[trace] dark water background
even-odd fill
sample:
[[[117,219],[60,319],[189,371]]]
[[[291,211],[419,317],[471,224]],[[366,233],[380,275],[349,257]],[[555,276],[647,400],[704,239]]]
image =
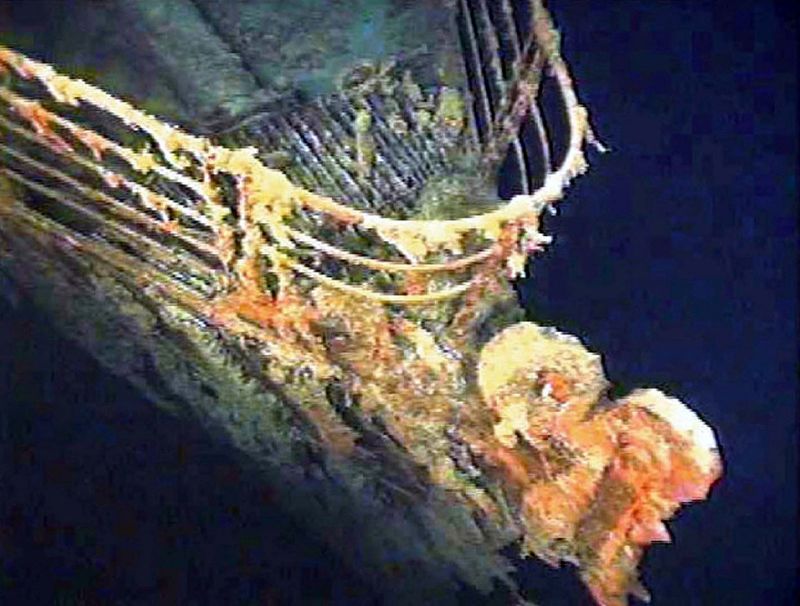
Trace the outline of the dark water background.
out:
[[[604,353],[608,376],[626,389],[641,385],[657,386],[682,399],[715,428],[726,463],[725,474],[707,502],[686,506],[670,524],[675,543],[651,547],[644,561],[644,579],[658,605],[779,605],[795,603],[797,550],[797,19],[789,2],[617,1],[564,1],[552,3],[583,101],[594,111],[595,128],[614,153],[594,158],[591,173],[577,180],[559,214],[544,225],[556,241],[532,266],[532,279],[520,286],[534,319],[580,336],[592,350]],[[127,384],[104,373],[88,356],[60,337],[35,311],[0,306],[0,604],[152,604],[158,595],[174,596],[164,603],[366,604],[370,593],[316,542],[271,505],[270,492],[234,463],[234,457],[199,431],[156,411]],[[520,564],[520,584],[545,606],[590,604],[571,571],[553,571],[532,561]]]

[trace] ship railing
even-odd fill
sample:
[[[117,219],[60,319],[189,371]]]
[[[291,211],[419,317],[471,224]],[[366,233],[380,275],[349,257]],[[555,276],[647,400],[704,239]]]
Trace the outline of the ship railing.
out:
[[[584,143],[593,140],[585,108],[579,103],[565,62],[561,59],[549,20],[544,35],[539,31],[537,47],[523,51],[533,58],[529,66],[549,74],[558,86],[568,126],[568,142],[560,164],[545,174],[542,186],[528,195],[517,195],[491,212],[452,220],[403,220],[372,214],[294,185],[283,173],[264,165],[255,148],[229,149],[175,127],[86,82],[59,74],[55,68],[0,46],[0,174],[36,195],[28,197],[30,208],[72,233],[76,239],[117,248],[118,254],[131,256],[159,271],[162,279],[175,281],[198,296],[210,298],[232,288],[268,290],[275,296],[297,283],[317,284],[388,304],[423,304],[455,298],[475,288],[488,273],[506,272],[512,277],[523,272],[526,257],[549,240],[539,232],[541,211],[559,200],[571,179],[585,170]],[[536,120],[544,156],[550,158],[550,144],[540,120]],[[530,91],[527,110],[539,117],[537,91]],[[520,108],[511,108],[497,123],[519,118]]]

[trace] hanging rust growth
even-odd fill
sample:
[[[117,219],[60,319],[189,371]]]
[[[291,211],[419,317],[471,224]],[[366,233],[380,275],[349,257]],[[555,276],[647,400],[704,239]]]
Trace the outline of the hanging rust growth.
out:
[[[283,172],[264,163],[256,148],[231,148],[182,131],[93,86],[1,46],[0,129],[0,237],[43,239],[60,251],[147,293],[151,306],[172,310],[228,343],[242,343],[256,380],[279,389],[306,425],[328,465],[342,468],[347,482],[355,482],[366,457],[384,457],[370,481],[388,484],[394,499],[423,503],[432,490],[450,507],[482,522],[482,530],[466,532],[464,522],[430,521],[445,538],[433,551],[484,589],[506,572],[488,555],[467,555],[478,541],[489,555],[514,538],[521,538],[524,550],[552,564],[574,562],[599,605],[620,606],[630,592],[644,597],[635,569],[646,545],[671,539],[663,523],[681,503],[703,498],[722,470],[712,431],[685,405],[655,390],[639,390],[618,401],[609,401],[601,361],[574,338],[520,319],[507,282],[523,274],[528,257],[551,240],[540,231],[540,213],[560,201],[570,181],[587,170],[584,146],[595,143],[585,106],[580,105],[549,14],[539,2],[532,2],[531,35],[522,43],[515,37],[513,62],[485,61],[479,41],[494,20],[513,18],[507,2],[477,10],[460,1],[456,9],[471,16],[461,29],[466,51],[483,70],[472,74],[472,97],[447,86],[427,100],[407,72],[391,84],[391,65],[350,76],[344,98],[353,103],[354,158],[353,185],[367,195],[388,137],[369,110],[376,90],[399,91],[415,104],[413,113],[391,110],[386,121],[400,142],[408,130],[435,124],[454,141],[470,136],[481,151],[480,171],[496,172],[507,151],[522,167],[521,123],[531,120],[546,169],[539,187],[530,191],[531,177],[521,170],[522,193],[488,211],[454,219],[396,218],[370,212],[294,184]],[[569,133],[566,151],[556,166],[537,98],[545,77],[559,89]],[[400,468],[399,480],[379,475]]]

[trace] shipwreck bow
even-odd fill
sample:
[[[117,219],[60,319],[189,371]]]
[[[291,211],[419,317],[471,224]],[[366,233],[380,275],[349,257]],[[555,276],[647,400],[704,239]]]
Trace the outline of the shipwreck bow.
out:
[[[261,94],[238,118],[208,123],[210,137],[193,136],[101,90],[14,51],[0,46],[0,270],[111,370],[129,379],[156,404],[201,423],[233,445],[275,485],[284,506],[317,530],[345,560],[402,603],[449,603],[459,582],[490,592],[496,579],[512,585],[499,549],[521,538],[523,549],[551,563],[574,562],[599,605],[625,604],[629,593],[645,596],[635,570],[646,545],[671,538],[664,524],[681,503],[703,498],[722,470],[713,433],[689,408],[656,390],[640,390],[611,402],[599,356],[586,350],[577,339],[523,320],[508,281],[523,274],[527,258],[550,241],[540,230],[540,213],[560,200],[568,183],[587,169],[584,150],[594,140],[586,109],[579,102],[549,14],[538,0],[521,9],[509,3],[460,0],[445,10],[463,61],[459,78],[421,73],[412,53],[345,71],[333,89],[315,98]],[[553,86],[560,100],[567,142],[556,150],[540,103],[542,86]],[[488,193],[500,170],[512,183],[507,201]]]

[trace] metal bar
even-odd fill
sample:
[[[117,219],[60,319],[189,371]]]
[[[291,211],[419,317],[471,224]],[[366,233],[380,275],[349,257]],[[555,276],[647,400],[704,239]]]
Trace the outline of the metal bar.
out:
[[[161,234],[165,233],[159,221],[126,206],[119,201],[108,195],[83,184],[59,170],[44,164],[20,152],[0,143],[0,150],[34,169],[71,187],[84,196],[105,204],[113,208],[115,212],[130,220],[138,223],[150,230]],[[142,234],[138,233],[123,225],[116,224],[110,217],[103,216],[84,206],[76,209],[105,225],[111,225],[116,229],[123,231],[126,235],[140,239],[144,238],[156,246],[164,248],[174,254],[175,249],[167,246]],[[212,257],[217,258],[217,253],[215,249],[207,244],[188,236],[176,232],[169,235],[190,245]]]
[[[382,293],[351,285],[323,274],[305,266],[291,259],[273,247],[265,246],[263,250],[273,258],[280,258],[283,264],[294,271],[319,282],[331,288],[354,295],[383,303],[408,305],[428,303],[450,299],[460,295],[476,284],[475,278],[457,286],[432,293],[417,295],[401,295]]]
[[[423,264],[416,265],[407,263],[383,261],[351,253],[321,241],[291,228],[286,228],[286,232],[296,241],[309,246],[319,251],[342,260],[368,267],[373,269],[391,272],[418,273],[429,273],[460,270],[485,260],[498,250],[496,246],[491,246],[477,253],[456,260],[451,262]]]
[[[41,107],[42,114],[59,126],[68,130],[80,140],[80,132],[89,132],[96,136],[101,143],[120,158],[124,160],[136,170],[135,159],[140,153],[125,147],[114,141],[95,132],[75,124],[69,120]],[[205,199],[207,192],[203,184],[177,171],[154,162],[151,169],[163,177],[181,184]],[[38,103],[15,93],[4,87],[0,87],[0,98],[4,99],[13,107],[16,102],[31,103]]]
[[[476,96],[479,109],[482,113],[483,126],[484,130],[481,139],[484,144],[492,138],[493,132],[493,115],[488,90],[484,78],[479,47],[474,28],[470,16],[470,11],[466,0],[459,0],[459,7],[466,39],[464,46],[468,74],[472,73],[475,86],[473,92]]]
[[[144,287],[154,285],[181,306],[196,313],[207,313],[208,304],[205,295],[198,296],[197,292],[159,270],[104,242],[99,242],[60,224],[48,217],[28,212],[15,212],[13,206],[0,207],[0,212],[4,217],[23,224],[35,233],[48,232],[56,236],[63,235],[65,230],[69,230],[69,237],[75,240],[78,244],[81,255],[89,255],[102,263],[113,267],[122,274],[139,280]],[[0,172],[11,179],[15,179],[13,171],[0,167]]]
[[[82,213],[105,227],[109,226],[122,234],[124,238],[138,240],[140,244],[153,247],[156,243],[122,226],[110,223],[102,216],[69,199],[64,193],[31,180],[9,168],[0,168],[0,173],[26,187],[60,203],[77,212]],[[180,261],[188,266],[199,275],[204,275],[211,283],[213,276],[208,273],[212,268],[202,266],[195,260],[180,258]],[[137,258],[124,251],[117,251],[133,261]],[[80,233],[60,223],[62,229],[66,229],[75,235]],[[173,277],[164,276],[161,280],[175,282]],[[106,243],[106,247],[117,250],[111,243]],[[147,264],[155,268],[155,264],[150,260]],[[180,271],[180,267],[172,267],[173,271]],[[170,251],[172,258],[176,251]],[[188,290],[190,286],[184,285],[184,288]],[[202,294],[209,294],[198,290]]]

